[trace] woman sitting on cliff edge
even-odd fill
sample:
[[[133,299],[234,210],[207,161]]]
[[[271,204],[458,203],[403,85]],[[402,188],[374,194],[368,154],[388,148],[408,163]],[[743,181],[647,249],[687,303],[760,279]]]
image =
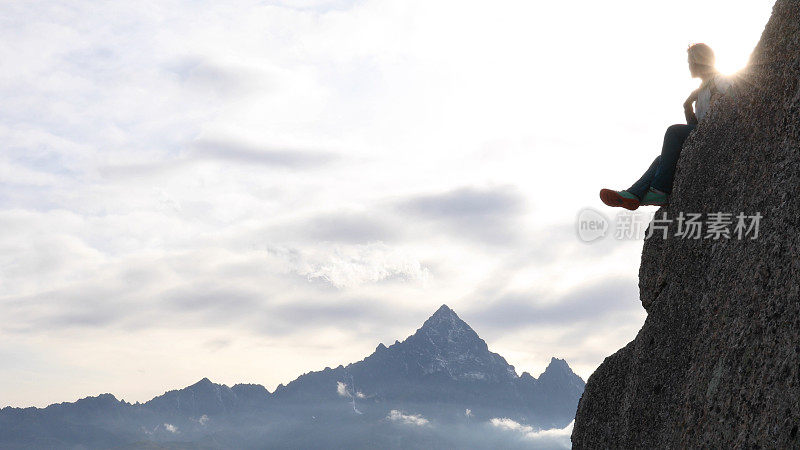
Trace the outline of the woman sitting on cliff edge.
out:
[[[665,133],[661,155],[657,156],[654,161],[641,178],[626,190],[618,191],[603,188],[600,192],[600,198],[606,205],[634,210],[641,205],[649,205],[662,206],[668,204],[668,196],[671,192],[676,167],[683,143],[694,129],[699,121],[704,119],[711,105],[730,88],[731,82],[715,68],[715,57],[711,48],[705,44],[699,43],[690,46],[687,51],[690,73],[693,78],[702,78],[702,84],[692,92],[683,105],[687,124],[676,124],[669,127]],[[693,110],[692,103],[696,103]]]

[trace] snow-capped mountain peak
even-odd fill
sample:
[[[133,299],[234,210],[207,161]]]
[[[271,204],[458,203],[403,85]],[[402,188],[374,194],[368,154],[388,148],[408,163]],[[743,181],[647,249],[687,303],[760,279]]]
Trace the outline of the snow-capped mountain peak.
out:
[[[399,366],[400,370],[412,376],[443,376],[455,380],[468,380],[494,382],[513,380],[517,377],[515,370],[499,355],[490,351],[485,341],[447,305],[442,305],[433,315],[428,318],[418,330],[404,341],[393,345],[380,355],[382,362],[394,366]]]

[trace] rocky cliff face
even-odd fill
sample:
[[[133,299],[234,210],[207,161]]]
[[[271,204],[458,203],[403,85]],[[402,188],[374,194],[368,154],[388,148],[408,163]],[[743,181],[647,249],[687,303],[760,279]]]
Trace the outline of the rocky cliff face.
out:
[[[737,213],[761,214],[758,238],[689,239],[675,236],[677,222],[671,223],[667,240],[658,233],[644,242],[640,274],[640,296],[649,317],[633,342],[606,359],[589,380],[581,400],[572,437],[574,448],[741,447],[797,448],[800,444],[800,320],[800,127],[800,0],[779,0],[745,71],[737,81],[737,96],[720,101],[683,147],[671,205],[657,212],[675,220],[681,212],[706,214],[718,212],[733,213],[733,232]]]

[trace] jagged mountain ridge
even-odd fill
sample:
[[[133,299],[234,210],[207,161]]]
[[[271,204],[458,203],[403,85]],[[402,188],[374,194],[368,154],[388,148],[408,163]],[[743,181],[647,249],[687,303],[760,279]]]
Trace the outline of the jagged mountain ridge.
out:
[[[368,372],[373,376],[379,376],[388,379],[404,378],[415,379],[440,376],[456,380],[482,380],[494,382],[508,381],[517,378],[514,367],[508,364],[502,356],[489,351],[485,341],[449,307],[442,305],[415,333],[402,342],[397,341],[392,345],[387,347],[381,343],[372,354],[360,361],[337,369],[343,369],[348,373],[362,374]],[[304,378],[300,377],[287,387],[279,386],[276,390],[276,394]]]
[[[226,414],[266,406],[271,394],[264,386],[253,384],[237,384],[231,387],[211,382],[208,378],[204,378],[196,383],[183,389],[170,391],[156,397],[145,403],[144,407],[160,411],[195,417],[199,417],[205,414]]]
[[[318,372],[307,373],[285,386],[278,386],[274,394],[275,398],[290,402],[307,402],[320,397],[333,399],[340,395],[334,388],[340,383],[344,383],[356,394],[361,394],[364,398],[355,400],[365,408],[387,401],[405,403],[435,402],[439,405],[451,404],[453,412],[468,409],[486,418],[500,414],[548,427],[561,427],[569,423],[574,415],[574,410],[561,405],[569,405],[580,396],[585,383],[569,367],[565,361],[554,358],[539,380],[526,373],[519,377],[514,368],[501,356],[490,351],[485,341],[449,307],[442,305],[413,335],[388,347],[380,344],[372,354],[358,362]]]
[[[423,435],[405,435],[385,421],[390,409],[398,409],[423,416],[434,423],[465,423],[470,420],[487,420],[492,417],[511,417],[524,423],[545,428],[562,427],[571,421],[584,383],[563,360],[553,358],[544,373],[537,379],[527,373],[517,376],[515,369],[501,356],[490,351],[485,341],[449,307],[442,305],[413,335],[388,347],[380,344],[372,354],[355,363],[305,374],[272,393],[258,384],[237,384],[231,387],[204,378],[186,388],[169,391],[144,403],[131,404],[106,394],[42,408],[3,408],[0,412],[0,447],[17,445],[35,448],[69,448],[80,445],[90,448],[104,448],[122,443],[181,441],[212,448],[259,447],[268,441],[283,446],[314,447],[323,434],[330,441],[331,430],[350,430],[340,443],[347,446],[379,445],[390,448],[411,445],[446,445],[446,438]],[[475,442],[477,448],[492,446],[491,441],[481,445]]]

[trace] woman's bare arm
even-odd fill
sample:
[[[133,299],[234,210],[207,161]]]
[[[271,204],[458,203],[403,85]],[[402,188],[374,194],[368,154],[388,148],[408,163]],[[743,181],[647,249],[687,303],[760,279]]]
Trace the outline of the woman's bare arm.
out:
[[[696,89],[696,90],[692,92],[686,100],[683,105],[687,124],[697,124],[698,122],[693,107],[693,103],[697,100],[700,89]]]

